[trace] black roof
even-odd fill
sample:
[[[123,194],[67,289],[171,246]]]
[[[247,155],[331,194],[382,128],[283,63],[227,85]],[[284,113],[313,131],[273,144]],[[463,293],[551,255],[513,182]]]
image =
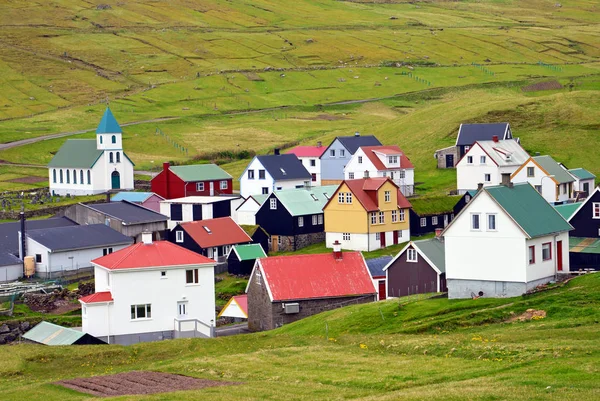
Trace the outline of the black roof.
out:
[[[506,139],[510,139],[511,137],[505,137],[505,133],[509,132],[509,123],[488,123],[484,124],[461,124],[458,134],[456,145],[459,146],[471,146],[477,141],[492,140],[493,136],[497,136],[499,140]]]
[[[378,258],[370,259],[366,259],[366,263],[372,277],[381,277],[387,275],[383,269],[393,258],[392,256],[383,256]]]
[[[353,155],[360,147],[367,146],[381,146],[382,144],[376,137],[372,135],[364,136],[358,136],[349,136],[337,137],[341,144]]]
[[[19,245],[18,234],[20,231],[20,222],[13,222],[0,224],[0,253],[8,252],[15,255],[19,255]],[[26,230],[38,229],[54,227],[75,226],[78,224],[65,217],[60,217],[58,218],[52,218],[40,220],[26,220],[25,225]]]
[[[10,253],[6,252],[7,253],[0,253],[0,266],[8,266],[13,265],[22,264],[22,261],[17,257]]]
[[[104,246],[132,244],[134,240],[103,224],[95,224],[93,225],[86,225],[50,228],[26,231],[26,235],[31,239],[39,243],[52,251],[61,251],[75,249],[83,249]]]
[[[167,221],[168,217],[139,205],[126,201],[116,202],[92,204],[84,205],[87,207],[122,221],[125,225]]]
[[[258,159],[274,180],[285,180],[300,179],[311,180],[311,174],[306,169],[296,155],[292,154],[280,154],[278,155],[265,155],[257,156]]]

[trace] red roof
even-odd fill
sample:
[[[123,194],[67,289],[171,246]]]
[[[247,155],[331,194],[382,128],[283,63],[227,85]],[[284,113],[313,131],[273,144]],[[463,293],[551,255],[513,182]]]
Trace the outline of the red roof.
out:
[[[288,154],[294,154],[298,157],[320,157],[325,151],[328,148],[324,146],[298,146],[293,148],[286,152]]]
[[[377,169],[378,170],[401,169],[410,168],[414,168],[414,167],[411,161],[399,147],[395,145],[389,146],[369,146],[361,147],[365,154]],[[400,159],[400,166],[398,169],[397,167],[391,168],[385,166],[374,152],[376,151],[388,155],[401,154]]]
[[[333,253],[306,255],[280,256],[259,259],[263,275],[274,301],[353,296],[372,294],[376,293],[369,271],[360,252],[342,252],[342,260],[335,260]]]
[[[210,219],[183,223],[181,225],[185,231],[197,244],[203,248],[227,245],[251,242],[252,240],[241,227],[232,220],[231,217],[223,217],[221,218]]]
[[[87,304],[91,303],[95,303],[108,302],[113,301],[112,295],[111,292],[107,291],[108,292],[100,292],[96,293],[86,296],[80,298],[79,301],[80,301]]]
[[[214,261],[203,256],[167,241],[155,241],[150,244],[145,244],[141,242],[102,257],[92,260],[93,263],[108,269],[113,270],[155,267],[189,265],[214,264]]]
[[[248,316],[247,295],[248,294],[243,294],[245,295],[241,295],[233,296],[233,298],[245,315]]]
[[[378,211],[379,208],[376,202],[376,196],[371,196],[373,195],[371,191],[377,191],[384,183],[388,181],[396,187],[398,186],[390,179],[386,177],[375,177],[373,178],[368,178],[352,180],[347,180],[343,181],[348,187],[361,204],[362,204],[366,211]],[[398,188],[397,190],[398,196],[398,207],[402,209],[411,207],[410,203]]]

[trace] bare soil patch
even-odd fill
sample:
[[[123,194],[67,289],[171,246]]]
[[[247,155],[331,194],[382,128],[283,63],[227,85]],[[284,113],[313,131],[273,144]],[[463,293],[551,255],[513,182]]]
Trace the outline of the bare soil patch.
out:
[[[516,316],[514,316],[508,319],[507,322],[510,323],[517,321],[521,322],[533,320],[537,320],[542,319],[546,317],[546,311],[542,310],[527,309],[525,312],[520,315]]]
[[[541,82],[529,85],[522,88],[523,91],[528,92],[538,91],[551,90],[558,90],[563,88],[563,87],[559,82],[555,81],[548,81],[546,82]]]
[[[49,179],[47,177],[31,176],[28,176],[24,177],[17,178],[11,179],[6,181],[8,182],[21,183],[30,184],[42,182],[46,181]]]
[[[264,79],[260,77],[257,73],[253,72],[243,72],[245,73],[241,73],[250,81],[264,81]]]
[[[102,397],[108,397],[125,395],[150,394],[200,389],[217,386],[236,385],[241,383],[216,381],[196,378],[180,375],[149,371],[134,371],[112,375],[71,379],[54,383],[76,391]]]

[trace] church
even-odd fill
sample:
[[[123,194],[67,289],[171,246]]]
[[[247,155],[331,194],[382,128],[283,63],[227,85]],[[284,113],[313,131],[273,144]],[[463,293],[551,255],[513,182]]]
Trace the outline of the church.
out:
[[[109,191],[134,190],[134,164],[123,151],[122,142],[122,130],[108,106],[96,131],[96,139],[68,139],[59,150],[48,165],[50,193],[57,195],[89,195],[103,193]]]

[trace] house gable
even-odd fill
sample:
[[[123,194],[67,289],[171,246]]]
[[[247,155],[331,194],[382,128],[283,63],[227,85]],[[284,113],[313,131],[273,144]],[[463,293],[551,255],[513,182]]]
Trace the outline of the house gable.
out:
[[[569,233],[572,237],[595,238],[600,238],[600,219],[595,219],[593,216],[593,207],[595,203],[600,203],[600,187],[596,187],[596,188],[571,216],[568,221],[575,229]]]

